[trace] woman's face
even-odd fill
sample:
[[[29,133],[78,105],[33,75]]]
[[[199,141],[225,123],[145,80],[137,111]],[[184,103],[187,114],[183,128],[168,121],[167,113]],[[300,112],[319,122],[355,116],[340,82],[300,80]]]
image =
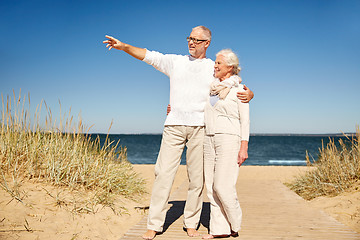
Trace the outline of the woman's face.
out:
[[[225,61],[224,57],[222,55],[218,55],[215,62],[214,71],[214,76],[219,79],[222,80],[223,80],[231,76],[232,74],[232,66],[228,66]]]

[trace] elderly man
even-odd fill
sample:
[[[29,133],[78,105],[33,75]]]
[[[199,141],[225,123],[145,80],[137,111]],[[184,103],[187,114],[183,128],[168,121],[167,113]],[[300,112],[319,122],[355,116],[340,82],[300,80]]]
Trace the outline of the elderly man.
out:
[[[206,52],[211,40],[211,33],[209,29],[203,26],[199,26],[192,29],[191,35],[187,38],[190,56],[186,56],[170,54],[163,54],[145,49],[132,46],[124,43],[110,36],[106,36],[107,40],[102,43],[106,43],[110,51],[113,48],[124,51],[130,55],[151,65],[168,76],[170,79],[170,99],[171,111],[168,115],[165,122],[160,149],[155,167],[155,179],[152,192],[147,225],[148,230],[143,236],[143,238],[149,240],[154,238],[158,232],[162,232],[167,210],[167,205],[171,189],[181,158],[185,145],[187,146],[186,162],[189,181],[189,185],[187,198],[184,210],[184,227],[187,231],[188,236],[198,236],[197,228],[199,224],[202,205],[203,181],[203,150],[204,128],[204,109],[206,101],[209,95],[210,84],[214,79],[213,74],[214,62],[206,57]],[[248,102],[253,97],[253,93],[247,88],[244,94],[237,96],[243,101]]]

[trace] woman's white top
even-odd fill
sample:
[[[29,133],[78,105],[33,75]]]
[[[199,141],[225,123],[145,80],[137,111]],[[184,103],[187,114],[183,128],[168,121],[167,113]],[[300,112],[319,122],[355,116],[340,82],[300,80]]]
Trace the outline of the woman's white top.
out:
[[[249,103],[242,103],[237,97],[237,92],[241,92],[244,91],[242,83],[237,87],[232,87],[225,99],[220,99],[212,106],[209,99],[207,102],[205,109],[205,131],[206,135],[223,134],[232,134],[240,136],[242,140],[248,141],[249,139],[250,126],[249,107]]]

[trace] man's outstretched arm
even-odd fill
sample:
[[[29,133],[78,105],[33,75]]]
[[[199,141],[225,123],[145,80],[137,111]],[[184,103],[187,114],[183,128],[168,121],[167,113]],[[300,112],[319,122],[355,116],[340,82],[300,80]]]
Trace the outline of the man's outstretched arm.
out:
[[[238,99],[242,101],[240,102],[246,103],[250,102],[250,100],[254,97],[254,93],[245,85],[244,86],[244,90],[246,90],[242,92],[238,92],[237,95]]]
[[[146,53],[146,49],[142,48],[135,47],[128,44],[124,43],[113,37],[107,35],[105,36],[108,40],[103,41],[103,43],[107,44],[106,47],[110,50],[113,48],[119,50],[121,50],[127,53],[137,59],[142,60],[145,58]]]

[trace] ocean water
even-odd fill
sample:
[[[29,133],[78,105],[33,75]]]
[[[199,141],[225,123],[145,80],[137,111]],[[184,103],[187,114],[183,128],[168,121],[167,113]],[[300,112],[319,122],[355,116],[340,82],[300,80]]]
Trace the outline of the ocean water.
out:
[[[264,166],[268,165],[291,166],[305,166],[306,162],[305,159],[307,151],[312,160],[317,160],[320,148],[321,148],[323,142],[325,147],[330,137],[337,142],[339,138],[346,138],[328,135],[319,136],[309,135],[297,135],[283,136],[277,135],[273,136],[269,135],[256,135],[250,137],[248,154],[249,158],[245,161],[244,165],[259,165]],[[160,147],[161,139],[161,134],[110,134],[109,136],[110,140],[117,142],[120,138],[120,144],[122,147],[127,146],[127,156],[129,161],[134,164],[155,164]],[[96,137],[99,136],[102,142],[106,139],[106,134],[93,134],[92,137]],[[181,164],[186,164],[185,151],[182,156]]]

